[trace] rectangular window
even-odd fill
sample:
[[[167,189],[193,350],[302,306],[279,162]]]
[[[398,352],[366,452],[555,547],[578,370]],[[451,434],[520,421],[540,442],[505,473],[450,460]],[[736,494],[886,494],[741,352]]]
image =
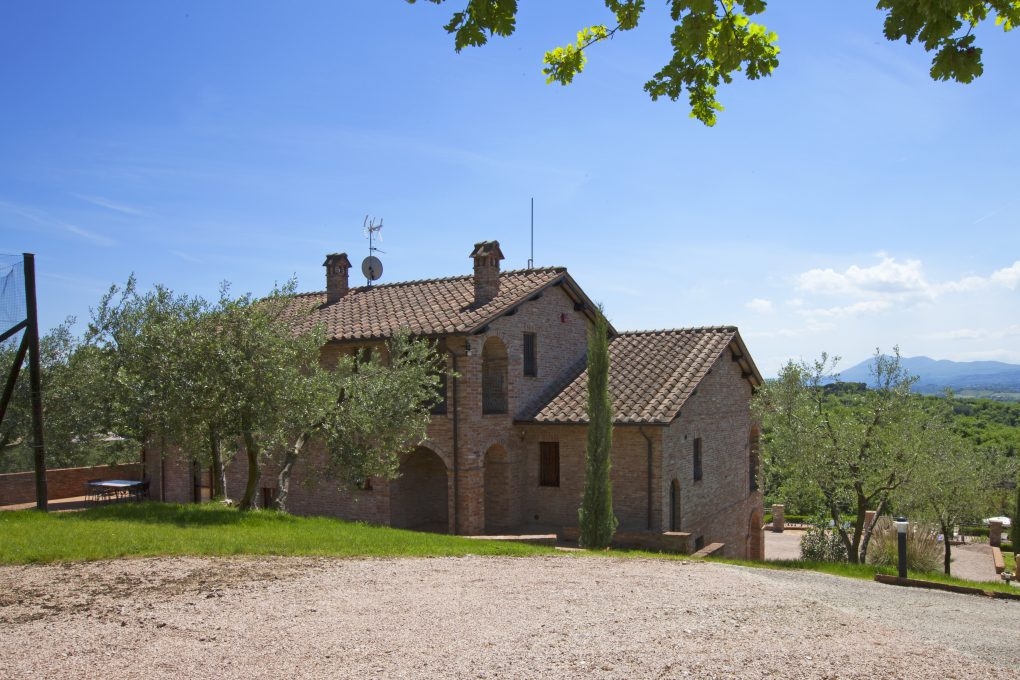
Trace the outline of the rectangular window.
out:
[[[539,486],[559,487],[560,483],[559,468],[559,446],[558,442],[540,442],[540,463]]]
[[[694,481],[700,481],[703,475],[702,464],[702,439],[699,437],[694,439],[693,448],[693,477]]]
[[[537,337],[535,333],[523,333],[523,375],[532,377],[537,376]]]

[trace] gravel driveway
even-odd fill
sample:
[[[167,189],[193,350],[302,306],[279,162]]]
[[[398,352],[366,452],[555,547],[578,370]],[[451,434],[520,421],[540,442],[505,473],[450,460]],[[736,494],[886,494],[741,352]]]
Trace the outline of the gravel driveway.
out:
[[[0,677],[5,678],[495,678],[584,677],[611,678],[1012,678],[1020,664],[1020,602],[916,590],[802,572],[782,572],[706,563],[562,556],[541,558],[462,558],[355,560],[293,558],[233,559],[164,558],[0,568]]]

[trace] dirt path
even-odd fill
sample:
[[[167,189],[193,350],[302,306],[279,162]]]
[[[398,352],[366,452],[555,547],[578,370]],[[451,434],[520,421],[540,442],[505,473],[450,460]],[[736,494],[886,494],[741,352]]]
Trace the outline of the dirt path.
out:
[[[326,678],[521,677],[678,678],[1003,678],[1020,664],[1020,645],[1015,644],[1020,603],[906,589],[803,572],[780,572],[703,563],[561,557],[519,559],[480,557],[401,560],[255,559],[148,559],[65,565],[0,568],[0,678]]]

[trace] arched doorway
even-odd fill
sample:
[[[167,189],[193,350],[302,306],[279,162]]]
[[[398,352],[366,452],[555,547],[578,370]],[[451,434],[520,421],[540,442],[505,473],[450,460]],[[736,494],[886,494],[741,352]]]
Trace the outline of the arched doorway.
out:
[[[669,527],[670,532],[676,532],[680,531],[681,523],[680,488],[678,480],[674,478],[671,483],[670,488]]]
[[[502,446],[494,445],[486,451],[484,463],[484,503],[485,531],[489,534],[495,534],[510,528],[513,524],[510,515],[510,468],[507,453]]]
[[[749,522],[746,543],[746,558],[754,560],[764,560],[764,542],[763,515],[761,509],[755,509],[752,513]]]
[[[425,447],[419,447],[400,463],[399,476],[390,483],[390,524],[394,527],[441,533],[449,533],[448,485],[448,476],[446,467],[441,458],[433,451]]]

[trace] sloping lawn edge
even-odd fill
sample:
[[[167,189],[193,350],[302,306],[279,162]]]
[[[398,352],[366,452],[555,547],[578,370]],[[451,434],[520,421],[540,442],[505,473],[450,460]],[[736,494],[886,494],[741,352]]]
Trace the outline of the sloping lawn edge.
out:
[[[1020,601],[1020,592],[1005,592],[998,590],[993,590],[977,587],[910,578],[902,578],[885,574],[876,573],[874,577],[875,581],[885,584],[945,591],[961,594],[978,595],[1000,599],[1007,599]]]

